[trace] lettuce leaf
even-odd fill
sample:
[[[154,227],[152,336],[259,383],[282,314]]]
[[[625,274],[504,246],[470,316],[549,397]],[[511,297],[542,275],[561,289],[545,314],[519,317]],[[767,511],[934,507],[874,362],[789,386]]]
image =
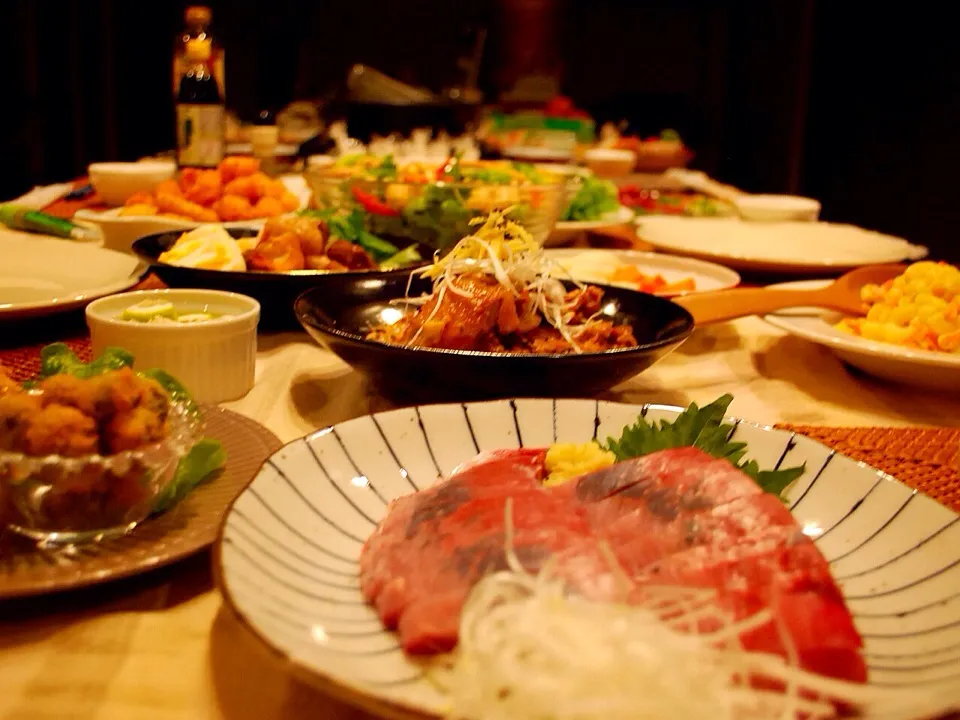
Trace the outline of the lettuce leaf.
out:
[[[727,394],[700,409],[694,402],[672,422],[664,420],[652,423],[640,416],[635,424],[625,428],[619,439],[609,438],[603,447],[613,453],[618,461],[638,457],[666,449],[692,446],[700,449],[714,457],[727,460],[754,480],[764,491],[780,496],[805,470],[805,464],[798,467],[762,470],[756,460],[745,460],[748,445],[743,442],[732,442],[727,439],[735,426],[723,423],[724,416],[733,396]]]
[[[225,464],[227,457],[225,449],[219,441],[207,437],[197,442],[185,456],[181,458],[172,481],[156,499],[153,508],[153,514],[165,512],[176,505],[200,484],[212,478],[217,471]]]
[[[124,349],[113,347],[106,348],[101,356],[88,363],[81,362],[71,349],[65,343],[56,343],[46,346],[40,351],[41,361],[40,379],[59,374],[69,374],[79,378],[85,378],[97,376],[106,372],[132,366],[134,361],[133,355]]]

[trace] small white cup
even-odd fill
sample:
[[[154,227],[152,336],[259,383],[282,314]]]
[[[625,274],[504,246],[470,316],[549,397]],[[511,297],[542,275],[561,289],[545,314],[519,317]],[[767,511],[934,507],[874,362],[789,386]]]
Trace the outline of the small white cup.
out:
[[[239,399],[253,387],[257,346],[256,330],[260,315],[260,304],[252,298],[231,292],[187,289],[165,289],[128,292],[99,299],[89,304],[85,312],[94,355],[98,356],[108,347],[119,347],[133,353],[135,369],[161,368],[180,380],[198,402],[216,403]],[[172,303],[175,308],[196,311],[202,309],[220,316],[212,320],[195,323],[146,323],[120,319],[123,311],[131,306],[149,300],[163,300]]]

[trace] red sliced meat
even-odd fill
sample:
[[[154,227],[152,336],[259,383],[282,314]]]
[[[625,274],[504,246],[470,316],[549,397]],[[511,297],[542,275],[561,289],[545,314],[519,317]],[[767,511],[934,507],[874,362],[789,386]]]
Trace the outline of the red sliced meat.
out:
[[[421,536],[429,539],[435,535],[438,522],[464,504],[489,495],[507,495],[516,490],[539,489],[544,475],[544,450],[500,450],[482,454],[457,468],[450,478],[420,492],[396,499],[391,503],[386,516],[363,546],[359,561],[362,593],[368,602],[375,602],[385,584],[391,579],[404,578],[403,568],[407,560],[416,562],[412,552]],[[402,546],[404,550],[393,551]]]
[[[506,567],[506,506],[511,501],[512,539],[509,543],[525,569],[537,573],[547,562],[572,588],[593,599],[620,598],[616,570],[610,566],[605,549],[612,551],[641,594],[647,584],[710,588],[718,592],[717,604],[738,620],[769,608],[779,620],[743,634],[745,647],[790,656],[794,651],[803,667],[833,677],[863,682],[867,674],[860,655],[861,641],[824,559],[777,497],[763,494],[753,481],[730,464],[690,447],[656,453],[592,473],[559,487],[543,488],[544,450],[512,450],[481,454],[436,487],[396,501],[361,554],[361,588],[388,628],[396,628],[406,651],[420,653],[448,650],[456,644],[461,611],[469,591],[483,575]]]
[[[785,633],[801,667],[823,675],[858,682],[866,681],[866,667],[860,655],[862,642],[823,556],[808,539],[785,544],[776,538],[746,536],[740,543],[724,548],[705,546],[674,554],[651,566],[643,573],[635,576],[640,592],[645,584],[711,588],[718,592],[718,605],[730,612],[734,620],[742,620],[768,608],[777,620],[741,635],[744,648],[791,657],[781,633]]]

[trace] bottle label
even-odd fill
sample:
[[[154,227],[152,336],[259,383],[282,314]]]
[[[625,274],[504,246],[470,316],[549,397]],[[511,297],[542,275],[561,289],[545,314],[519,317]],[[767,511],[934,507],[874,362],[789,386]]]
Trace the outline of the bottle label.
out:
[[[225,110],[223,106],[204,104],[200,105],[188,104],[178,104],[177,110],[178,160],[180,165],[203,167],[216,167],[224,157]]]

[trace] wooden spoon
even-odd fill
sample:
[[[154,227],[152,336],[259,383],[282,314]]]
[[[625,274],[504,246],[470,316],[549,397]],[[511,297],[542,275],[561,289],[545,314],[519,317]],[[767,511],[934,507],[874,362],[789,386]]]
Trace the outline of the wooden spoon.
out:
[[[673,300],[692,314],[697,325],[715,323],[752,315],[762,315],[792,307],[821,307],[839,311],[849,315],[864,315],[864,309],[859,290],[866,284],[880,284],[902,273],[907,267],[901,264],[889,264],[862,267],[843,275],[826,287],[816,290],[802,290],[771,288],[737,288],[682,296]]]

